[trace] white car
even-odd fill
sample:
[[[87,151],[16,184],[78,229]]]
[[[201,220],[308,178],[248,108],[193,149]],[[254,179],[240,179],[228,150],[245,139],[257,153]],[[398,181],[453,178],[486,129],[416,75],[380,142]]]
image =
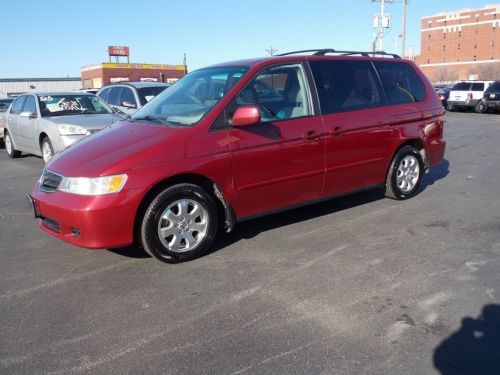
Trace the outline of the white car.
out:
[[[470,109],[475,108],[481,101],[486,90],[494,81],[463,81],[454,85],[450,92],[447,106],[447,110],[451,111],[463,109]]]

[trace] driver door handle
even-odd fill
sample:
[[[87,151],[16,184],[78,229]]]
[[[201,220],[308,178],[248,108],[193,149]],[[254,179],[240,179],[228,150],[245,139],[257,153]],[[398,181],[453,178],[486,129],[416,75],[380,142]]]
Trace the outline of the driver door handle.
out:
[[[317,141],[320,137],[320,135],[314,130],[306,130],[304,134],[304,139],[305,137],[306,141],[311,142]]]

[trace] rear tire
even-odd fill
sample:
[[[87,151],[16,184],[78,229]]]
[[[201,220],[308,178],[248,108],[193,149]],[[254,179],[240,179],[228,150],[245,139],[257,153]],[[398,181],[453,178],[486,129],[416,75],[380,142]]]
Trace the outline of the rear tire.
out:
[[[21,156],[21,152],[15,149],[10,135],[6,129],[4,135],[4,140],[5,148],[9,157],[12,158],[17,158]]]
[[[401,148],[395,155],[392,161],[386,177],[386,188],[385,195],[389,198],[398,200],[402,200],[410,198],[417,194],[424,172],[424,165],[419,150],[412,146],[408,145]]]
[[[209,250],[215,239],[218,229],[218,212],[212,197],[204,190],[198,186],[191,184],[179,184],[167,188],[159,193],[152,201],[144,214],[140,228],[140,240],[143,248],[150,255],[162,261],[171,263],[193,259]]]
[[[42,157],[44,161],[46,165],[50,160],[53,157],[54,153],[53,147],[49,138],[48,137],[44,137],[40,145]]]
[[[484,103],[485,102],[481,101],[476,105],[475,110],[475,112],[478,113],[486,113],[488,112],[488,108],[487,107]]]

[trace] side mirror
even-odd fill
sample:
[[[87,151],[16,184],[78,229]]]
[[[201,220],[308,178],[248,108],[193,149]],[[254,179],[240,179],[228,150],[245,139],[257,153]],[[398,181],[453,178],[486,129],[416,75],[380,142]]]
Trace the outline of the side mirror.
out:
[[[25,112],[21,112],[20,115],[21,117],[32,118],[37,118],[36,113],[31,112],[27,111],[23,111]]]
[[[233,116],[232,121],[232,126],[243,126],[254,125],[260,122],[261,118],[260,113],[260,109],[256,106],[250,105],[252,106],[244,106],[237,108]]]
[[[122,106],[123,106],[127,108],[133,108],[135,109],[137,107],[136,104],[133,103],[128,101],[124,101],[122,102]]]

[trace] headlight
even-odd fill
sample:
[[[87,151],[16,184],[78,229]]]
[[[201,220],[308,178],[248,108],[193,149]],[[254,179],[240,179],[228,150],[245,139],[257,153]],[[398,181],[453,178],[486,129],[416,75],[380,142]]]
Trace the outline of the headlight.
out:
[[[79,126],[73,125],[68,125],[62,124],[64,125],[58,125],[59,136],[60,135],[83,135],[87,134],[87,129],[84,128]]]
[[[120,175],[116,175],[94,178],[72,177],[64,177],[59,186],[58,190],[79,195],[102,195],[120,192],[127,179],[127,174],[122,174]]]

